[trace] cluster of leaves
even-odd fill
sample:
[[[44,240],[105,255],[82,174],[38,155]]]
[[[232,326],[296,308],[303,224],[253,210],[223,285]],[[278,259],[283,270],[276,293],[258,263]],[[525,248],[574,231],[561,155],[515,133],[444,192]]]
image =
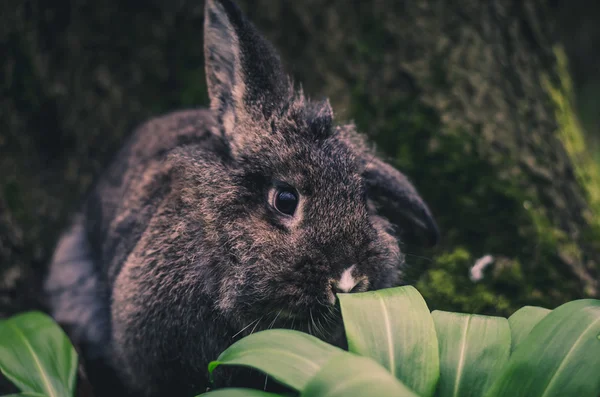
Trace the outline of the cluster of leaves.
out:
[[[578,300],[563,305],[553,311],[544,308],[528,306],[521,309],[508,318],[437,311],[430,312],[421,295],[411,286],[359,294],[339,294],[349,352],[326,344],[315,338],[295,331],[281,330],[264,331],[245,338],[234,344],[209,366],[211,373],[218,365],[241,365],[256,368],[297,391],[302,397],[319,396],[327,397],[376,395],[381,397],[480,396],[490,397],[581,396],[597,397],[600,393],[600,300]],[[238,396],[276,397],[275,394],[236,389]],[[232,388],[206,394],[213,397],[235,395]]]
[[[289,330],[267,330],[245,337],[231,346],[209,365],[210,374],[219,366],[243,366],[255,368],[294,390],[302,397],[343,397],[374,395],[382,397],[509,396],[563,396],[596,397],[600,396],[600,301],[588,299],[569,302],[552,311],[543,308],[526,306],[507,318],[437,311],[430,312],[422,296],[412,287],[400,287],[366,293],[338,295],[350,351],[342,350],[305,333]],[[73,396],[78,356],[62,331],[47,315],[31,312],[0,322],[0,370],[27,396]],[[228,388],[209,392],[201,396],[277,397],[281,395],[256,390]]]

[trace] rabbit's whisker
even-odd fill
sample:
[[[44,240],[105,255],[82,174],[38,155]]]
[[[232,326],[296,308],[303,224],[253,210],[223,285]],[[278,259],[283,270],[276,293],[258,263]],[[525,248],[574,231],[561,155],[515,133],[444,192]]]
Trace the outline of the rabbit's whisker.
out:
[[[403,252],[404,255],[407,256],[413,257],[425,260],[429,262],[433,262],[433,259],[430,257],[422,256],[406,252]]]
[[[257,320],[254,320],[247,325],[242,329],[236,333],[236,334],[232,336],[232,340],[234,338],[248,328],[256,322],[259,321],[259,318],[255,319]]]
[[[252,335],[256,329],[258,325],[264,316],[263,316],[259,318],[256,324],[253,328],[251,332],[250,331],[250,335]]]
[[[317,335],[318,331],[318,329],[313,316],[312,309],[309,309],[309,312],[312,325],[314,330],[313,334],[316,335]]]
[[[283,309],[281,309],[277,314],[273,320],[270,324],[268,329],[271,329],[274,325],[277,320]]]

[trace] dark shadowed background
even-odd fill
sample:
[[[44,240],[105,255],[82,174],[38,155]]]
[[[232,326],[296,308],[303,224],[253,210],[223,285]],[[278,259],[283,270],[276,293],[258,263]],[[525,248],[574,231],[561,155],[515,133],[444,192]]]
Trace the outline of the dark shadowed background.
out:
[[[330,96],[338,120],[352,120],[413,180],[439,220],[444,241],[435,250],[404,246],[413,268],[410,276],[432,308],[507,315],[525,303],[552,308],[567,300],[599,295],[600,249],[600,35],[600,3],[591,1],[498,1],[383,0],[352,2],[345,0],[239,0],[239,4],[280,51],[287,68],[312,97]],[[152,116],[177,109],[207,105],[203,66],[203,1],[61,0],[4,0],[0,6],[0,317],[42,305],[38,294],[46,263],[62,227],[100,171],[136,124]],[[471,281],[469,271],[476,261],[488,254],[493,258],[480,281]]]

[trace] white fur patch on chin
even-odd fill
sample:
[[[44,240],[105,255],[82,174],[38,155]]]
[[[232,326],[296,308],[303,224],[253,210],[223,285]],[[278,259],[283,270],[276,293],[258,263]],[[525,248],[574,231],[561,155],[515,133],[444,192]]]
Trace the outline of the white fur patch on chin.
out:
[[[345,292],[349,292],[355,287],[358,282],[353,276],[352,273],[356,265],[352,265],[343,272],[337,284],[337,288],[341,291]]]

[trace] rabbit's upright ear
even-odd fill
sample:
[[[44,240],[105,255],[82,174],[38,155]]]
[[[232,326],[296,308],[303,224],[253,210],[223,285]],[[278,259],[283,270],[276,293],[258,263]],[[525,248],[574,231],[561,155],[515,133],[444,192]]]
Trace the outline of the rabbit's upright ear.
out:
[[[415,188],[409,181],[407,177],[388,164],[375,158],[367,164],[364,174],[369,199],[375,203],[379,214],[384,216],[400,229],[401,235],[408,240],[416,239],[429,246],[437,244],[439,237],[439,231],[436,223],[428,207],[420,196]]]
[[[207,81],[211,107],[217,115],[227,138],[231,139],[239,119],[245,116],[269,118],[271,114],[290,94],[290,82],[274,49],[258,32],[254,26],[249,22],[234,3],[229,0],[207,0],[205,9],[204,46]]]

